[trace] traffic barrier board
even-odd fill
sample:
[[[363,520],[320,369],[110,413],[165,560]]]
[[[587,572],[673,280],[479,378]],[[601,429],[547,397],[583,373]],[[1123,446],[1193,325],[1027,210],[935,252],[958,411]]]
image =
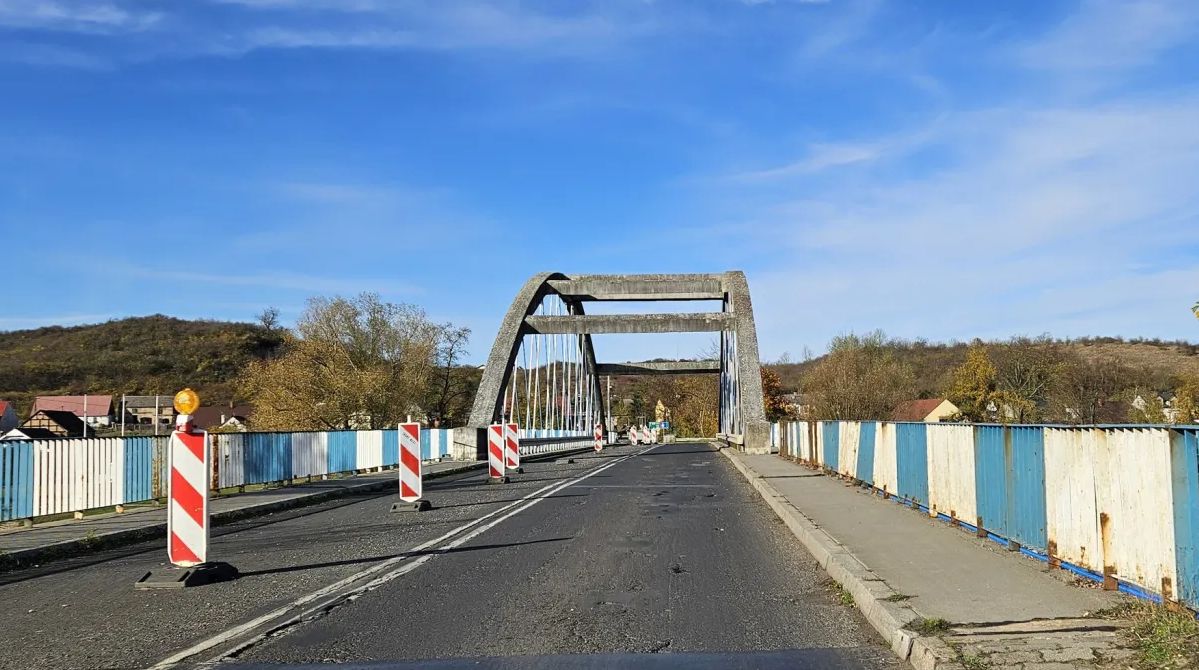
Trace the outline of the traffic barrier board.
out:
[[[192,567],[207,562],[209,535],[208,501],[210,462],[207,432],[174,431],[171,435],[169,453],[170,474],[168,488],[168,560],[178,567]]]
[[[488,455],[489,477],[492,482],[505,481],[505,428],[504,424],[495,423],[490,425],[488,431]]]
[[[422,463],[420,451],[420,423],[402,423],[399,427],[399,481],[400,497],[402,501],[413,503],[421,499],[423,494]]]
[[[519,427],[517,423],[509,423],[505,425],[504,437],[505,435],[505,460],[506,469],[519,472],[523,472],[520,463],[520,444]]]

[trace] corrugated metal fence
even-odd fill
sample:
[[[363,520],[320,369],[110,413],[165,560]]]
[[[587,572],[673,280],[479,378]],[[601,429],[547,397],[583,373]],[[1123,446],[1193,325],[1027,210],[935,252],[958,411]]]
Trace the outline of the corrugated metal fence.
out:
[[[147,437],[68,439],[0,442],[0,522],[114,506],[166,497],[166,452],[169,436]],[[398,463],[398,436],[395,430],[282,433],[213,433],[214,488],[235,487],[393,467]],[[450,456],[453,429],[422,429],[422,454],[427,461]]]
[[[771,436],[780,455],[835,473],[971,531],[1119,589],[1156,599],[1166,598],[1199,609],[1199,427],[1131,426],[1070,427],[829,421],[776,423]]]

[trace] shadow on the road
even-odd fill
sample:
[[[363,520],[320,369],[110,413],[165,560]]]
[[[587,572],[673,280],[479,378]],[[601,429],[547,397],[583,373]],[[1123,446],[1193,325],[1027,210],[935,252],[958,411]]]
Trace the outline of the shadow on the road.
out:
[[[403,552],[398,554],[358,558],[268,569],[263,570],[240,572],[238,579],[257,576],[286,573],[307,570],[384,561],[395,558],[410,558],[428,555],[439,555],[461,553],[481,550],[496,549],[563,541],[574,539],[573,537],[559,537],[546,539],[511,543],[503,543],[457,547],[446,549],[432,549],[419,551]]]
[[[162,536],[141,541],[132,546],[107,550],[97,554],[65,559],[46,566],[36,566],[0,574],[0,587],[42,577],[64,573],[112,561],[157,551],[165,554],[165,546]],[[213,526],[209,536],[216,538],[259,528],[273,524],[302,518],[389,496],[395,496],[395,492],[355,493],[304,508],[294,508],[276,513],[257,521],[232,520],[225,524]],[[299,509],[305,510],[290,513]]]

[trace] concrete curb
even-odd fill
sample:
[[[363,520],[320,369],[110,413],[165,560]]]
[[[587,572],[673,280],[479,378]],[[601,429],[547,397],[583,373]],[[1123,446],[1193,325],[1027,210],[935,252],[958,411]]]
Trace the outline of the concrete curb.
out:
[[[963,667],[956,662],[956,655],[950,647],[937,637],[920,635],[907,627],[924,617],[909,605],[897,601],[901,596],[835,539],[802,513],[767,481],[752,472],[735,451],[727,449],[720,449],[830,576],[852,595],[855,605],[900,659],[908,661],[918,670],[959,670]]]
[[[57,542],[41,546],[0,554],[0,571],[9,571],[48,561],[75,557],[166,536],[166,521],[97,534],[91,537]],[[318,504],[325,501],[358,493],[380,490],[396,486],[396,481],[384,481],[356,484],[348,481],[346,486],[314,492],[289,499],[267,502],[239,509],[211,513],[211,522],[214,527],[275,512]],[[436,479],[486,467],[486,462],[474,462],[457,467],[430,473],[425,476],[426,480]]]

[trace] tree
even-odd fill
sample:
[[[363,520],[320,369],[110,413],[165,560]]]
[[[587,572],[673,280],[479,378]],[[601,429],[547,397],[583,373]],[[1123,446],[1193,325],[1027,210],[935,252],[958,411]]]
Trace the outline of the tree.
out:
[[[257,317],[259,324],[269,332],[276,331],[279,327],[279,322],[280,310],[272,306],[264,309]]]
[[[790,408],[785,400],[781,380],[777,374],[767,368],[761,368],[764,408],[767,421],[775,422],[792,418]]]
[[[241,377],[242,390],[255,404],[255,428],[269,430],[380,428],[394,425],[409,414],[419,414],[436,363],[437,345],[446,326],[431,323],[421,309],[412,305],[382,302],[377,294],[364,293],[354,298],[311,298],[297,323],[295,335],[289,336],[284,355],[274,359],[252,363]]]
[[[467,405],[473,397],[477,384],[474,368],[460,366],[461,359],[466,353],[466,347],[471,332],[469,328],[456,328],[449,324],[444,324],[439,335],[436,350],[436,369],[428,400],[424,403],[430,421],[438,419],[441,426],[459,425],[464,423],[465,414],[469,411]]]
[[[949,385],[945,392],[947,398],[958,407],[962,418],[969,421],[985,421],[991,419],[991,413],[988,408],[997,389],[997,369],[990,359],[985,344],[976,339],[968,348],[965,363],[952,370]]]
[[[1000,420],[1020,422],[1036,421],[1040,418],[1040,408],[1044,406],[1053,380],[1060,374],[1063,362],[1063,355],[1056,344],[1046,335],[1034,340],[1026,337],[1017,337],[1006,343],[993,346],[996,375],[996,390],[1002,397],[992,399],[1004,408],[999,413]]]
[[[1181,424],[1192,424],[1199,420],[1199,377],[1193,376],[1183,378],[1175,391],[1174,406],[1176,413],[1173,422]]]
[[[915,378],[910,367],[896,359],[882,332],[877,331],[863,336],[851,334],[834,338],[830,345],[830,351],[814,368],[805,380],[804,389],[812,402],[814,418],[832,420],[875,420],[888,418],[898,403],[911,397],[915,391]]]
[[[1134,376],[1133,371],[1118,360],[1109,356],[1093,361],[1085,361],[1076,355],[1067,358],[1063,361],[1051,383],[1046,398],[1046,411],[1050,420],[1067,423],[1084,423],[1091,424],[1122,421],[1125,417],[1121,409],[1120,393]]]
[[[1128,403],[1128,420],[1134,423],[1142,423],[1157,424],[1166,423],[1167,419],[1164,406],[1158,393],[1146,386],[1137,386],[1126,390],[1123,394]]]

